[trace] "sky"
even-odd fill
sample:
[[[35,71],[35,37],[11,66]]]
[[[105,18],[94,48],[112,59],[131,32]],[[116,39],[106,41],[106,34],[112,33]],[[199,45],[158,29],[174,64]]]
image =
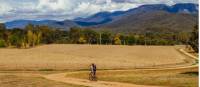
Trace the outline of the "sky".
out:
[[[22,20],[20,19],[29,20],[58,20],[73,19],[79,17],[85,17],[89,16],[98,12],[105,11],[113,12],[114,11],[124,11],[133,8],[137,7],[144,4],[162,4],[173,5],[177,3],[198,3],[198,0],[0,0],[0,22],[4,22],[16,20]]]

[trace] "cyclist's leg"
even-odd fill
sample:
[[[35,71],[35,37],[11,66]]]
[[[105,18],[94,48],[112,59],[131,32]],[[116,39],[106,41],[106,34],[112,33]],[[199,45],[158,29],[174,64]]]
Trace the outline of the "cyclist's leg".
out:
[[[94,73],[94,77],[95,81],[97,81],[96,70]]]
[[[92,72],[90,72],[89,75],[89,80],[92,80],[93,76],[92,78]]]
[[[95,72],[93,72],[92,75],[92,79],[95,80]]]
[[[94,75],[96,78],[96,71],[94,71]]]
[[[93,72],[90,72],[89,75],[89,80],[93,81],[94,79],[94,77]]]

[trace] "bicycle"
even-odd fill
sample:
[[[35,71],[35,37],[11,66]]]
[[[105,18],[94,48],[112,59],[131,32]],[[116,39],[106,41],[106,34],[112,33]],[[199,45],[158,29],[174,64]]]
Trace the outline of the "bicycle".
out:
[[[92,81],[97,81],[97,77],[91,72],[90,74],[89,72],[89,80]]]

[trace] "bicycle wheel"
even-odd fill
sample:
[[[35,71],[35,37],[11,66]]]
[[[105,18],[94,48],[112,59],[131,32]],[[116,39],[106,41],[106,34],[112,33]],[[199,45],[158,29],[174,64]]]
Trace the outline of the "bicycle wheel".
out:
[[[93,81],[97,81],[98,78],[95,76],[93,77]]]
[[[89,73],[89,80],[92,81],[93,80],[92,73]]]

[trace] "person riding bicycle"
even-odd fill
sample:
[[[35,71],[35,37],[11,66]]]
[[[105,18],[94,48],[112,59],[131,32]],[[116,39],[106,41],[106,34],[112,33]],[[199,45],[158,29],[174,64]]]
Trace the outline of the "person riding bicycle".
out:
[[[96,66],[93,62],[90,66],[90,70],[93,77],[94,78],[96,78]]]

